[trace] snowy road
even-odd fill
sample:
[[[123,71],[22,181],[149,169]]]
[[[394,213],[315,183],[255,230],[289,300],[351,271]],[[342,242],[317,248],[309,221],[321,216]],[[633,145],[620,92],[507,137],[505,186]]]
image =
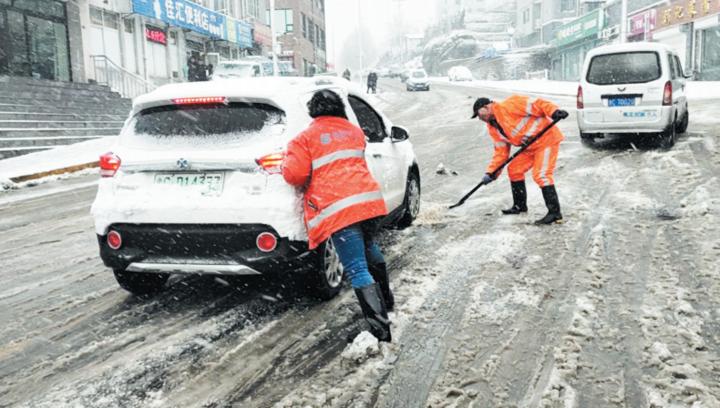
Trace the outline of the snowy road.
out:
[[[580,145],[573,117],[560,124],[567,137],[561,150],[556,180],[566,222],[546,229],[531,224],[545,212],[539,189],[528,182],[530,214],[518,217],[500,217],[499,209],[511,201],[506,177],[481,190],[463,206],[450,212],[446,208],[477,183],[491,154],[491,145],[477,121],[468,120],[477,89],[435,84],[431,92],[406,93],[396,80],[381,80],[379,98],[394,123],[408,127],[422,168],[423,208],[416,226],[402,232],[390,231],[383,238],[398,302],[393,316],[395,343],[361,355],[361,362],[343,355],[345,336],[360,314],[351,290],[325,304],[295,297],[280,285],[246,280],[230,281],[201,278],[176,279],[161,296],[141,300],[122,291],[100,261],[88,209],[95,192],[91,177],[66,180],[0,195],[0,278],[0,406],[41,407],[268,407],[272,406],[487,407],[719,407],[720,403],[720,175],[717,100],[691,103],[691,128],[669,152],[609,139],[593,150]],[[459,175],[435,175],[439,162]],[[569,109],[574,99],[548,97]],[[502,98],[495,90],[486,95]]]

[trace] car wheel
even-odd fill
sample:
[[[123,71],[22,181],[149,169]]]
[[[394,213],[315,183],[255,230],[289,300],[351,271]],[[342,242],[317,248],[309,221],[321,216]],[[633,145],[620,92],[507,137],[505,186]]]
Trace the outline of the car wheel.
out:
[[[311,284],[308,288],[310,290],[309,295],[317,297],[324,300],[328,300],[334,298],[341,291],[344,271],[338,255],[330,238],[325,243],[321,244],[316,250],[317,258],[316,266],[309,273],[308,277]]]
[[[676,142],[677,136],[677,126],[674,120],[664,131],[660,133],[659,138],[659,147],[666,149],[672,148]]]
[[[117,282],[124,289],[136,295],[146,295],[158,293],[162,290],[169,277],[169,274],[163,273],[151,273],[129,272],[122,269],[114,269],[113,272]]]
[[[594,134],[582,132],[580,132],[580,136],[581,144],[588,147],[591,147],[595,145],[595,138]]]
[[[420,179],[419,176],[415,170],[411,170],[409,173],[407,182],[405,196],[403,203],[403,214],[396,224],[398,228],[403,229],[409,227],[417,217],[420,211],[421,191]]]
[[[684,113],[683,118],[677,126],[676,131],[678,133],[685,133],[687,130],[689,123],[689,112],[686,108],[685,115]]]

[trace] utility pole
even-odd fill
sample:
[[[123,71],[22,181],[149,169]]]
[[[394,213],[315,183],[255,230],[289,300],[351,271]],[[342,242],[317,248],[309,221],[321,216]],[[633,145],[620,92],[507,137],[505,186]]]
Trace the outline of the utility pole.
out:
[[[270,14],[271,36],[271,41],[273,68],[273,76],[279,76],[279,71],[277,55],[277,41],[275,27],[275,0],[270,0]]]
[[[620,35],[620,42],[623,43],[627,42],[627,37],[628,15],[628,0],[621,0],[621,12]]]

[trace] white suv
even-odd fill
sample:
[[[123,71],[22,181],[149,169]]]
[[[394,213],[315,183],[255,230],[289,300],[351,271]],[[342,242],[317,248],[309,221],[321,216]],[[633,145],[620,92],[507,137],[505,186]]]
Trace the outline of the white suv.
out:
[[[406,87],[407,91],[411,91],[422,90],[429,91],[430,87],[429,78],[425,70],[421,69],[417,69],[409,72],[408,77],[406,81]]]
[[[371,171],[380,184],[390,214],[385,221],[399,227],[409,226],[418,214],[420,202],[420,172],[407,131],[395,126],[366,99],[364,92],[346,81],[329,78],[275,78],[269,77],[198,83],[167,85],[137,99],[114,148],[100,158],[101,180],[92,211],[102,259],[113,271],[120,286],[136,294],[156,292],[163,287],[169,274],[259,275],[306,272],[318,296],[329,299],[340,291],[343,270],[329,241],[315,251],[308,251],[306,231],[302,216],[301,193],[286,183],[280,174],[273,172],[288,142],[310,124],[306,103],[316,90],[327,88],[342,94],[350,121],[362,128],[367,136],[366,157]]]
[[[594,140],[607,134],[636,134],[649,133],[657,137],[662,147],[671,147],[675,142],[678,134],[686,131],[689,120],[688,105],[685,90],[685,78],[678,55],[664,44],[640,42],[634,43],[604,46],[591,50],[586,57],[577,96],[578,124],[582,141],[590,145]]]

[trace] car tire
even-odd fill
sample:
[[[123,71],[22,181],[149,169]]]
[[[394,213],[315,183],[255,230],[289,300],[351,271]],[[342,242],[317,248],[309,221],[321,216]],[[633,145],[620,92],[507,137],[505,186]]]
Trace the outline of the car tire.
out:
[[[316,262],[314,268],[307,273],[306,289],[308,295],[324,300],[330,300],[339,294],[342,288],[344,271],[338,255],[334,247],[330,238],[316,249]]]
[[[677,137],[677,128],[676,121],[673,121],[664,131],[660,133],[658,138],[660,143],[658,143],[659,147],[665,149],[669,149],[673,147],[676,141]]]
[[[588,147],[592,147],[595,146],[595,135],[590,133],[580,132],[580,138],[581,144]]]
[[[120,287],[130,292],[135,295],[149,295],[158,293],[162,291],[169,277],[169,274],[163,273],[152,273],[128,272],[123,269],[113,269],[114,276]]]
[[[406,228],[412,225],[412,224],[419,214],[420,208],[421,191],[420,178],[416,169],[411,169],[408,175],[406,186],[405,197],[403,203],[403,213],[396,223],[397,228],[402,229]]]
[[[689,124],[689,112],[686,107],[685,115],[684,113],[683,118],[679,123],[678,123],[676,128],[676,132],[681,134],[686,132]]]

